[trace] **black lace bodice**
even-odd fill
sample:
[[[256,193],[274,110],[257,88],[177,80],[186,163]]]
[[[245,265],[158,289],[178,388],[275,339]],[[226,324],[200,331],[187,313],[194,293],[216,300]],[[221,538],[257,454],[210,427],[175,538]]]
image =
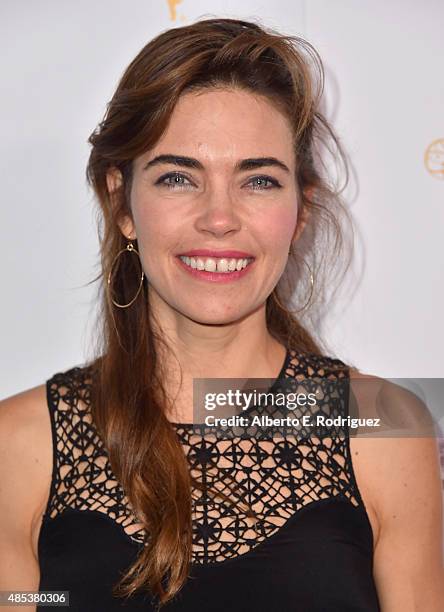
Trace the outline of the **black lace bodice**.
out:
[[[363,505],[354,476],[348,437],[341,428],[324,437],[292,432],[274,438],[218,436],[213,432],[188,424],[172,424],[182,444],[193,475],[203,484],[203,491],[192,490],[193,527],[193,563],[197,565],[219,563],[244,555],[271,537],[303,508],[321,500],[340,499],[355,507]],[[82,512],[94,511],[102,514],[122,529],[126,537],[141,545],[147,538],[142,527],[136,520],[123,490],[112,472],[105,447],[93,424],[90,403],[90,381],[87,367],[75,367],[55,374],[47,382],[47,388],[54,444],[53,474],[49,498],[43,521],[52,521],[69,509]],[[323,385],[323,395],[316,408],[328,415],[341,414],[347,416],[347,385],[336,384],[348,378],[348,369],[337,359],[304,354],[289,349],[279,377],[287,381],[331,381],[331,385]],[[208,490],[215,489],[231,495],[233,478],[236,483],[238,498],[251,506],[259,520],[254,522],[242,509],[242,503],[229,503],[221,498],[216,499]]]

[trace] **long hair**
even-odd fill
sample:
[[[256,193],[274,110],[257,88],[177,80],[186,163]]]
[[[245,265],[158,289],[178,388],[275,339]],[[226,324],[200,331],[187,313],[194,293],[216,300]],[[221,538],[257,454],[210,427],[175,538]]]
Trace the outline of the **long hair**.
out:
[[[310,306],[322,302],[322,271],[337,261],[344,244],[339,218],[345,211],[339,191],[330,179],[323,157],[327,150],[342,162],[348,178],[347,162],[338,140],[320,109],[324,78],[323,65],[315,49],[301,38],[281,34],[257,23],[233,19],[212,18],[164,31],[149,42],[127,67],[100,123],[88,140],[92,146],[87,167],[87,179],[97,199],[101,265],[100,273],[92,282],[99,280],[99,323],[92,369],[94,377],[91,394],[91,408],[94,420],[107,448],[112,469],[119,480],[137,518],[148,535],[141,554],[114,589],[114,593],[124,597],[144,588],[157,596],[160,605],[173,598],[187,578],[192,549],[192,485],[199,487],[192,477],[181,444],[167,417],[168,400],[163,384],[163,360],[159,358],[159,346],[170,349],[150,320],[147,277],[137,299],[129,308],[115,308],[109,298],[107,280],[116,254],[127,245],[117,223],[122,215],[131,215],[130,198],[133,160],[154,146],[163,134],[179,97],[185,92],[214,87],[237,88],[263,96],[290,120],[297,163],[295,179],[301,209],[310,209],[309,224],[289,260],[286,272],[266,301],[266,321],[270,334],[287,347],[318,355],[322,354],[322,346],[299,313],[292,312],[285,303],[290,294],[298,298],[298,306],[303,305],[310,289],[307,263],[316,277]],[[136,293],[140,278],[140,264],[134,256],[123,256],[113,275],[113,296],[120,303],[128,303]],[[107,171],[114,167],[121,171],[124,180],[117,193],[109,194],[106,181]],[[287,296],[277,294],[287,284]],[[311,309],[306,305],[304,315],[307,319]]]

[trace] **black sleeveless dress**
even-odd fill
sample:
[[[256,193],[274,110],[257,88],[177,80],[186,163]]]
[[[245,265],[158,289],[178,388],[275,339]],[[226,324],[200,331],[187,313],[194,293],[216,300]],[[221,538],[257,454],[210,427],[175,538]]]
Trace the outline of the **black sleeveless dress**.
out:
[[[173,424],[193,472],[204,486],[204,491],[193,491],[193,557],[187,582],[172,601],[160,608],[169,612],[376,612],[380,610],[373,575],[373,537],[370,523],[353,473],[348,432],[329,433],[327,438],[289,434],[275,437],[216,438],[188,424]],[[77,366],[54,375],[47,382],[47,395],[52,427],[54,457],[51,488],[39,535],[40,591],[69,590],[69,612],[155,611],[157,601],[146,592],[137,594],[126,600],[113,597],[112,588],[134,561],[144,545],[146,535],[134,517],[123,490],[111,470],[106,450],[91,419],[88,368]],[[329,357],[304,354],[288,349],[280,374],[269,391],[276,389],[280,379],[287,382],[320,378],[332,382],[315,408],[326,414],[348,415],[348,387],[336,383],[349,380],[348,368],[339,360]],[[235,478],[239,498],[248,502],[260,520],[254,525],[239,504],[229,503],[204,492],[215,482],[222,491],[231,482]],[[41,605],[36,610],[49,610],[53,607]]]

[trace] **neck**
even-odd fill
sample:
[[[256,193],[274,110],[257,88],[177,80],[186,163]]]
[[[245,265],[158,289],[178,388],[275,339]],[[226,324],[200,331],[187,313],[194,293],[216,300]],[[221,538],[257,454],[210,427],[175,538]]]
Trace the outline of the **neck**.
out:
[[[179,422],[192,422],[193,395],[193,378],[276,378],[280,371],[286,355],[285,347],[269,333],[266,325],[265,304],[257,310],[237,321],[223,324],[202,324],[181,315],[161,316],[156,315],[153,327],[166,343],[168,350],[159,342],[157,349],[162,369],[162,381],[168,396],[174,406],[174,414],[172,420]]]

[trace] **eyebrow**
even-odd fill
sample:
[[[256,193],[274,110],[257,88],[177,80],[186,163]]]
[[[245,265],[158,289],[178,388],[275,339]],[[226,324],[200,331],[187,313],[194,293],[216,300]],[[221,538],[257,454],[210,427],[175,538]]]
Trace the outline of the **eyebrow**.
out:
[[[145,170],[159,164],[168,163],[189,168],[204,170],[203,164],[198,160],[194,158],[172,154],[162,154],[149,161],[142,169]],[[235,172],[244,171],[254,169],[265,166],[273,166],[278,167],[290,174],[290,171],[286,164],[280,160],[274,157],[260,157],[258,158],[247,158],[238,161],[235,166]]]

